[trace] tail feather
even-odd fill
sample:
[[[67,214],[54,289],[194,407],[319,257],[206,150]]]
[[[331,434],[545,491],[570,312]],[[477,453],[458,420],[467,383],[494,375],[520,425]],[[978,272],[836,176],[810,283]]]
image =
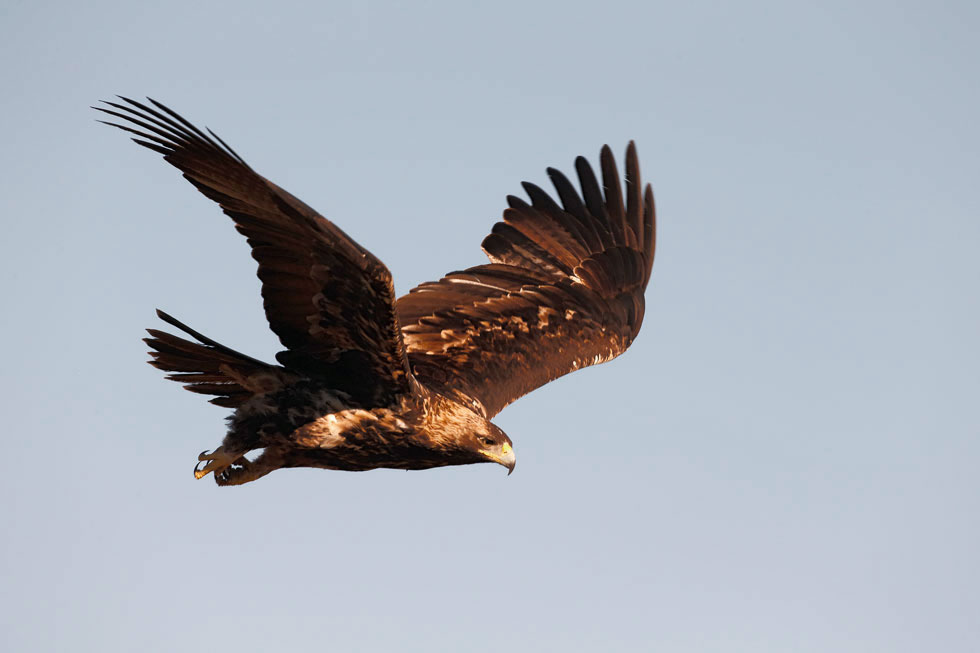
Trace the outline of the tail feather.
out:
[[[146,329],[151,337],[143,340],[151,347],[149,364],[164,371],[171,372],[166,378],[184,384],[187,390],[201,394],[216,395],[210,402],[220,406],[234,408],[256,395],[277,390],[290,380],[290,374],[282,367],[268,364],[231,349],[199,333],[159,309],[156,314],[163,320],[195,338],[197,343],[156,329]]]

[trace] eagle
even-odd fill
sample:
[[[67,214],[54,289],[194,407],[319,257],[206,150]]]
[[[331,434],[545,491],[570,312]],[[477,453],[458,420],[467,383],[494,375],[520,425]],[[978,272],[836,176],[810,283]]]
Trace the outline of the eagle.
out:
[[[625,149],[625,188],[608,144],[600,152],[601,182],[585,157],[574,160],[581,193],[562,172],[547,168],[559,201],[535,184],[523,183],[529,202],[510,195],[502,217],[481,244],[490,262],[450,273],[396,298],[390,269],[328,219],[258,173],[214,132],[200,129],[157,100],[141,102],[120,96],[95,108],[113,118],[99,121],[132,133],[134,142],[158,153],[203,194],[217,203],[247,241],[257,263],[265,316],[284,347],[274,365],[233,350],[159,310],[158,317],[191,339],[148,328],[151,364],[193,392],[212,396],[212,404],[233,409],[222,445],[200,454],[193,472],[198,480],[211,473],[219,486],[241,485],[281,468],[307,467],[353,471],[387,468],[410,470],[491,462],[513,471],[516,461],[512,440],[489,420],[517,398],[569,372],[608,361],[623,353],[637,336],[644,317],[644,292],[650,278],[657,238],[652,186],[642,187],[635,143]]]

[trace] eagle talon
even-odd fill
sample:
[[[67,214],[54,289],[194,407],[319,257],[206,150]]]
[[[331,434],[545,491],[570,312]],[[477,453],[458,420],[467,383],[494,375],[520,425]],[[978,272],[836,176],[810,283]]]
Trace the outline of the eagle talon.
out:
[[[229,455],[225,452],[223,447],[219,447],[209,454],[206,450],[199,455],[198,462],[195,466],[194,471],[194,475],[196,479],[201,479],[209,473],[213,472],[217,475],[223,472],[231,465],[235,462],[236,458]],[[201,468],[201,463],[208,463]]]

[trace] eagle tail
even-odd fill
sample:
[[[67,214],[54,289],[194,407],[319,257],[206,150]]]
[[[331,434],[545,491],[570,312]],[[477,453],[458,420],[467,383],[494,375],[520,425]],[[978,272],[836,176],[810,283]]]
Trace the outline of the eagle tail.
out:
[[[143,340],[151,347],[149,364],[170,373],[166,378],[182,383],[187,390],[200,394],[217,395],[209,402],[224,407],[236,408],[256,395],[280,390],[289,380],[288,373],[283,368],[263,362],[231,349],[199,333],[162,311],[156,310],[159,318],[193,337],[198,343],[155,329],[146,329],[151,337]]]

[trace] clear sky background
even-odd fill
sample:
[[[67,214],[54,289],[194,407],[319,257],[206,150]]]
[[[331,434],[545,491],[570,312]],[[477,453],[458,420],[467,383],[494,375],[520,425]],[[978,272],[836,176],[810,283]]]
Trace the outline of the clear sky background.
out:
[[[967,652],[980,650],[980,352],[979,341],[980,10],[974,2],[492,2],[8,2],[0,10],[2,296],[4,452],[0,462],[0,649],[7,651],[374,651]],[[484,262],[479,244],[522,179],[546,184],[546,165],[571,171],[574,157],[637,139],[644,177],[655,186],[661,226],[644,330],[624,358],[555,381],[504,411],[496,421],[515,441],[520,463],[512,477],[492,464],[424,472],[285,470],[243,487],[224,489],[190,475],[197,453],[221,442],[224,414],[146,365],[142,333],[157,306],[235,348],[270,359],[279,345],[265,324],[253,260],[227,218],[159,158],[98,123],[88,105],[116,94],[155,97],[217,132],[258,170],[324,213],[390,265],[399,293],[450,270]]]

